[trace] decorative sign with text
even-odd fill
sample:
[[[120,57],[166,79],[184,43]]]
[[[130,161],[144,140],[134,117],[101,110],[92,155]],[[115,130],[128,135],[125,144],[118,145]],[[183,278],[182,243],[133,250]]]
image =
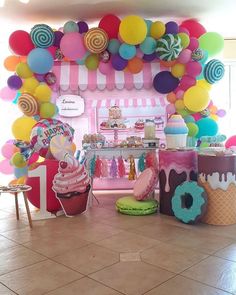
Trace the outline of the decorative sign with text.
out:
[[[59,115],[63,117],[77,117],[83,114],[85,106],[84,105],[84,100],[81,96],[68,94],[69,95],[63,95],[58,98],[56,102],[56,104],[59,110]]]

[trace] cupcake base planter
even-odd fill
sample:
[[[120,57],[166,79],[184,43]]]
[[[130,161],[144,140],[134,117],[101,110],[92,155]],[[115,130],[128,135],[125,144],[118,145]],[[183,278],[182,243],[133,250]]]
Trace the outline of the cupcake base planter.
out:
[[[80,214],[86,211],[88,202],[88,197],[90,189],[90,185],[84,193],[75,193],[70,196],[66,196],[65,194],[56,194],[57,198],[59,201],[62,207],[64,212],[67,217],[72,217],[76,215]]]
[[[187,143],[187,134],[166,134],[166,140],[167,148],[169,149],[173,149],[186,147]]]

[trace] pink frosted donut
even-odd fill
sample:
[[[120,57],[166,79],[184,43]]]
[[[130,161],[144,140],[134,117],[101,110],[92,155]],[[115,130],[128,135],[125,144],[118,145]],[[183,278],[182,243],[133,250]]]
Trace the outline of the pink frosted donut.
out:
[[[133,193],[136,200],[143,200],[147,198],[149,194],[149,193],[153,191],[157,182],[157,172],[155,172],[154,168],[150,167],[150,168],[145,169],[139,176],[137,180],[134,185]]]

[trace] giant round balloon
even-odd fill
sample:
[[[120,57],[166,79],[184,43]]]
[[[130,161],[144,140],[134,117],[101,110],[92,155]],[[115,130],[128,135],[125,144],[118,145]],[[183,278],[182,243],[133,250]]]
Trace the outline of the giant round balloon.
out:
[[[187,20],[182,22],[180,26],[186,28],[188,30],[191,37],[195,37],[198,38],[206,32],[206,30],[201,24],[196,21],[192,19],[191,20]]]
[[[75,61],[78,59],[83,58],[87,50],[86,49],[84,45],[84,43],[83,36],[77,32],[70,32],[72,33],[68,33],[63,36],[60,42],[60,48],[63,55],[67,58],[73,61]]]
[[[128,44],[132,45],[136,45],[142,43],[146,37],[147,33],[147,27],[146,23],[142,17],[134,15],[130,15],[123,18],[120,24],[119,31],[120,36],[123,41]]]
[[[165,94],[170,92],[176,89],[179,83],[179,79],[175,77],[168,71],[163,71],[161,72],[160,72],[155,76],[153,81],[153,85],[156,91],[157,91],[160,93]]]
[[[208,52],[208,56],[211,57],[219,53],[223,50],[224,45],[224,41],[223,37],[219,34],[215,32],[208,32],[204,34],[198,39],[199,41],[199,46],[202,50],[203,49]]]
[[[218,60],[214,59],[213,59],[206,64],[204,68],[204,77],[208,83],[212,84],[222,79],[224,75],[225,69],[224,71],[224,66],[222,62]]]
[[[30,34],[32,41],[36,47],[44,48],[48,48],[49,46],[53,45],[55,36],[53,30],[48,25],[44,24],[36,24],[31,30]]]
[[[32,190],[28,192],[27,193],[27,197],[32,204],[37,208],[40,208],[40,195],[44,193],[44,192],[39,189],[40,187],[40,182],[44,184],[46,189],[45,193],[47,194],[42,197],[46,198],[46,207],[47,211],[52,212],[56,212],[60,210],[61,210],[61,206],[55,195],[55,193],[52,189],[54,176],[57,174],[58,170],[59,162],[55,160],[51,160],[47,159],[45,161],[40,163],[36,165],[35,169],[39,168],[38,169],[38,177],[34,176],[31,177],[30,171],[26,180],[26,184],[31,186]],[[46,168],[45,170],[40,168]]]
[[[201,138],[203,136],[215,136],[218,132],[218,126],[215,120],[214,120],[210,118],[203,118],[195,122],[199,129],[199,130],[196,136],[197,138]]]
[[[74,131],[72,127],[68,124],[55,119],[43,119],[45,120],[40,120],[33,128],[31,132],[30,142],[32,147],[33,148],[38,152],[40,156],[45,157],[47,155],[50,143],[51,138],[56,135],[62,135],[66,137],[72,143]]]
[[[29,67],[34,73],[41,74],[45,74],[50,71],[54,63],[53,57],[52,56],[48,50],[41,48],[34,48],[29,54],[27,58],[27,62],[29,66]]]
[[[171,34],[167,34],[157,41],[157,46],[156,51],[158,55],[161,60],[170,61],[176,59],[179,55],[182,50],[181,40],[176,34],[175,36]]]
[[[30,141],[30,137],[31,131],[33,127],[37,122],[33,118],[25,116],[23,116],[21,117],[16,119],[13,123],[12,128],[12,132],[15,138],[15,139],[24,141],[28,142]]]
[[[20,55],[24,55],[22,56],[28,55],[30,51],[34,48],[34,44],[33,44],[29,34],[28,32],[21,30],[17,30],[10,35],[9,39],[9,43],[10,47],[15,54]]]
[[[110,39],[117,38],[118,36],[119,28],[121,20],[116,16],[112,14],[107,14],[109,15],[105,15],[100,21],[99,24],[99,28],[103,29],[107,34],[109,38]]]
[[[207,90],[201,87],[197,86],[191,86],[184,94],[184,103],[188,110],[195,112],[199,112],[203,110],[208,106],[210,99],[210,98],[209,94]]]

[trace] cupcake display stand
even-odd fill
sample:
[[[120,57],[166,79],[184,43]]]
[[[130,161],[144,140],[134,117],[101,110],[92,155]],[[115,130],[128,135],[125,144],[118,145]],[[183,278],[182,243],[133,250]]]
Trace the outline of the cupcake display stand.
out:
[[[110,131],[114,132],[114,145],[118,145],[119,141],[119,131],[123,130],[123,131],[128,129],[124,128],[103,128],[101,127],[99,128],[103,131]]]

